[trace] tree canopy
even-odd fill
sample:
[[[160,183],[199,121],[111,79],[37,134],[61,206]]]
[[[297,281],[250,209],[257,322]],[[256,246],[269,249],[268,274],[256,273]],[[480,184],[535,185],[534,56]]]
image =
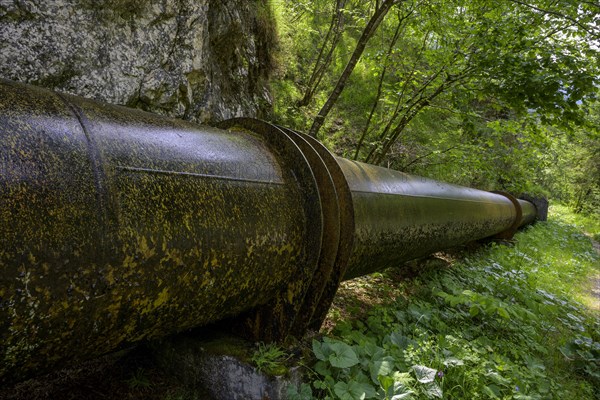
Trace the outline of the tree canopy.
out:
[[[600,5],[592,1],[556,0],[407,0],[403,1],[383,0],[360,1],[352,0],[281,0],[279,28],[281,48],[278,79],[274,82],[274,119],[279,123],[310,133],[344,156],[485,189],[497,189],[552,194],[585,208],[600,206],[598,158],[598,91],[600,87]]]

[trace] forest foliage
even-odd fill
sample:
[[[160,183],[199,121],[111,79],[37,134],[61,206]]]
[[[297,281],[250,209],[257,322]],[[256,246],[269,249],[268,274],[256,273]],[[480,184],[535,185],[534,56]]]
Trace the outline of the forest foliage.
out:
[[[600,342],[598,322],[581,296],[591,276],[598,273],[599,258],[590,241],[572,221],[591,214],[586,228],[593,238],[599,237],[600,201],[600,6],[596,1],[554,0],[280,0],[271,2],[277,11],[280,52],[273,87],[273,122],[313,135],[340,156],[471,187],[546,196],[569,205],[570,210],[555,206],[551,221],[528,228],[511,246],[493,244],[443,269],[438,265],[408,282],[395,282],[393,270],[351,281],[349,315],[339,315],[335,304],[328,317],[334,321],[332,332],[311,342],[312,361],[305,362],[311,379],[291,394],[293,399],[327,398],[331,399],[486,398],[497,399],[600,398]],[[374,298],[384,302],[364,312],[364,295],[375,290]],[[344,286],[335,301],[344,301]]]
[[[514,245],[493,244],[451,261],[451,268],[442,267],[449,259],[434,258],[419,264],[420,276],[408,281],[390,270],[344,283],[328,316],[335,322],[332,332],[312,341],[313,360],[306,362],[309,380],[298,389],[290,388],[292,400],[325,399],[357,400],[370,398],[391,400],[410,399],[600,399],[600,321],[597,317],[599,299],[592,297],[588,277],[599,273],[600,255],[582,229],[598,235],[600,226],[595,220],[583,220],[561,205],[551,208],[552,219],[546,223],[534,225],[517,234]]]
[[[597,98],[600,85],[600,5],[593,1],[555,0],[403,0],[278,0],[272,2],[277,17],[279,41],[278,69],[273,83],[274,109],[271,118],[273,122],[314,135],[339,155],[438,179],[483,189],[540,194],[567,202],[577,211],[597,212],[600,208],[600,105]]]

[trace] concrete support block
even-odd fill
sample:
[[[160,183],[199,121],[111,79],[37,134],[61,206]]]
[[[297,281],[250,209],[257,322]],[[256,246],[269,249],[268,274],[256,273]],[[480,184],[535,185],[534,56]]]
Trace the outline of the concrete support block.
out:
[[[256,348],[251,342],[224,334],[201,338],[190,335],[177,335],[153,343],[152,348],[159,365],[166,371],[176,377],[189,389],[197,393],[206,394],[206,398],[212,400],[286,400],[289,385],[299,386],[301,382],[301,375],[298,367],[290,368],[284,367],[278,371],[282,375],[272,375],[259,371],[249,362]]]
[[[517,198],[528,201],[534,204],[536,208],[537,212],[536,219],[538,221],[547,221],[549,202],[547,198],[540,196],[535,196],[525,193],[523,193]]]

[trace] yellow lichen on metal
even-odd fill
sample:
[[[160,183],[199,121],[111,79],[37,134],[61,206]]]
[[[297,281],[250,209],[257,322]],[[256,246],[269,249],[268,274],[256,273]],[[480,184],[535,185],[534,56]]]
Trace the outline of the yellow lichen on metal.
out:
[[[0,383],[19,380],[66,362],[96,357],[142,339],[160,337],[234,316],[241,331],[258,340],[279,340],[291,333],[299,334],[321,320],[340,279],[383,269],[439,249],[494,234],[514,225],[518,215],[507,197],[432,181],[331,156],[320,144],[291,131],[251,119],[229,120],[225,130],[200,126],[0,80]],[[523,203],[523,225],[532,220],[535,208]]]
[[[280,167],[280,161],[261,140],[249,134],[229,133],[114,107],[107,106],[12,83],[0,84],[1,174],[0,241],[0,315],[4,322],[0,326],[0,381],[15,380],[49,368],[62,360],[79,360],[98,355],[146,337],[156,337],[208,323],[266,303],[285,286],[287,278],[296,270],[304,234],[303,211],[294,176]]]

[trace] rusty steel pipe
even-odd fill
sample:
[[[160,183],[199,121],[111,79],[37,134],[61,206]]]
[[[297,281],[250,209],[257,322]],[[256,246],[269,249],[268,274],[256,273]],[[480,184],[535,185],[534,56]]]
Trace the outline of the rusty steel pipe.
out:
[[[535,221],[537,214],[537,210],[534,204],[528,201],[522,199],[518,199],[522,212],[522,216],[519,223],[519,228],[532,223]]]
[[[298,311],[320,255],[323,224],[317,184],[308,161],[294,142],[275,128],[262,131],[261,135],[202,127],[120,107],[109,106],[24,85],[4,81],[0,87],[1,164],[0,189],[0,374],[3,380],[20,379],[32,371],[43,370],[64,359],[76,361],[107,352],[133,342],[204,325],[254,308],[256,335],[275,338],[287,335]]]
[[[0,383],[14,382],[64,363],[88,359],[145,339],[159,337],[229,318],[248,336],[258,340],[278,340],[320,326],[341,280],[393,266],[453,245],[506,232],[514,226],[530,223],[536,214],[532,204],[497,194],[460,187],[334,157],[323,145],[303,134],[251,119],[226,120],[218,130],[7,81],[0,82],[0,330]]]
[[[348,181],[352,193],[355,218],[355,243],[346,278],[352,278],[396,265],[405,261],[421,257],[436,251],[480,238],[490,237],[509,230],[514,223],[518,213],[510,199],[503,195],[457,186],[362,163],[339,158],[338,161]]]

